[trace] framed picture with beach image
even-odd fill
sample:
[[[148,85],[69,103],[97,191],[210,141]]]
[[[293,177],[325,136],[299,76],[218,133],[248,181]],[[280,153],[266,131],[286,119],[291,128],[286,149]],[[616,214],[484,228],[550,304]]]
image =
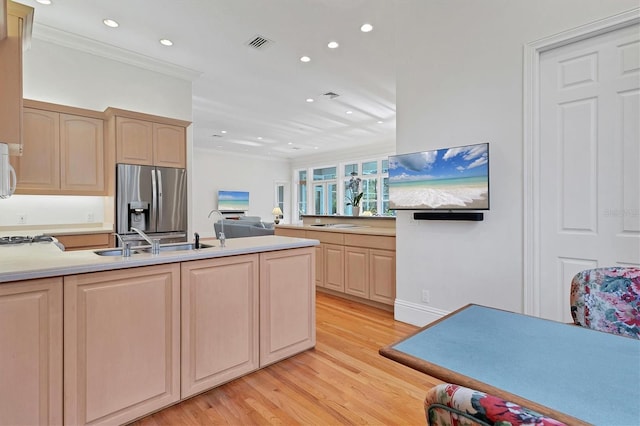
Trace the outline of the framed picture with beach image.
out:
[[[389,208],[399,210],[489,210],[489,143],[478,144],[438,149],[413,153],[389,156]]]

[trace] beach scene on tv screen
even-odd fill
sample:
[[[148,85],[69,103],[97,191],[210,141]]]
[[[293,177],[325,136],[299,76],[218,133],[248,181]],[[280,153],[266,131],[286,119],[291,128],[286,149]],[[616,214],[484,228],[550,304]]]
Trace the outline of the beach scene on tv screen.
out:
[[[488,154],[488,143],[393,156],[389,157],[389,201],[391,209],[488,209],[489,183]]]
[[[218,196],[218,210],[225,211],[249,211],[249,192],[245,191],[219,191]]]

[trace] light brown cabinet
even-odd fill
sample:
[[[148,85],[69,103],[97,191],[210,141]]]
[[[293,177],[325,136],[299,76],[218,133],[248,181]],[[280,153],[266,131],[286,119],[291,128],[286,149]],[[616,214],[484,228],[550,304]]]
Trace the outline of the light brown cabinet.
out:
[[[129,111],[110,108],[105,111],[109,119],[110,132],[113,136],[116,153],[116,163],[147,165],[153,165],[165,167],[186,168],[186,128],[190,123],[185,121],[177,120]]]
[[[113,234],[109,233],[92,233],[88,234],[52,235],[64,246],[66,251],[94,249],[114,247]]]
[[[315,346],[316,339],[315,330],[315,323],[314,258],[314,249],[311,247],[262,253],[260,255],[260,368]]]
[[[258,254],[195,261],[182,263],[181,310],[182,347],[181,356],[181,397],[185,398],[246,374],[259,368],[259,323]]]
[[[161,265],[68,276],[64,280],[64,423],[68,425],[90,424],[121,424],[180,400],[180,264]]]
[[[380,236],[353,234],[345,234],[345,293],[388,305],[393,305],[395,301],[395,289],[396,285],[395,270],[395,237],[389,236]]]
[[[275,234],[280,235],[301,238],[317,239],[322,243],[316,247],[316,287],[325,290],[329,290],[338,295],[344,294],[364,300],[371,301],[385,305],[391,305],[395,304],[396,277],[395,236],[371,235],[354,233],[297,229],[277,227]]]
[[[62,424],[63,414],[62,410],[63,402],[62,388],[63,372],[62,346],[63,342],[62,329],[62,278],[47,278],[4,284],[0,285],[0,387],[0,425],[53,425]]]
[[[19,155],[22,144],[22,113],[23,91],[22,55],[23,49],[29,44],[33,19],[33,8],[12,1],[0,0],[2,4],[2,9],[7,15],[5,39],[0,36],[0,141],[10,144],[10,155]]]
[[[33,101],[24,101],[28,105],[37,105],[43,108],[25,107],[23,117],[24,121],[23,134],[23,155],[19,157],[12,157],[11,161],[16,171],[18,181],[16,193],[23,194],[105,195],[105,166],[104,121],[95,117],[66,113],[44,108],[49,107],[77,111],[81,110]],[[86,114],[95,114],[87,110]]]

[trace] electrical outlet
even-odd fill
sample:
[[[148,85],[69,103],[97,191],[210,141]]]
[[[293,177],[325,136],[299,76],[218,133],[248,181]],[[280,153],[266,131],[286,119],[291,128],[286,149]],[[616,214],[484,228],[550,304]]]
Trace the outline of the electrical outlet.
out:
[[[316,218],[315,221],[316,225],[317,224],[321,223],[321,219],[320,218]]]
[[[430,301],[430,294],[428,290],[422,290],[422,302],[425,303],[429,303]]]
[[[92,213],[88,213],[87,216],[87,222],[91,223],[94,222],[94,214]]]
[[[19,214],[17,220],[18,224],[26,224],[27,222],[27,215],[25,214]]]

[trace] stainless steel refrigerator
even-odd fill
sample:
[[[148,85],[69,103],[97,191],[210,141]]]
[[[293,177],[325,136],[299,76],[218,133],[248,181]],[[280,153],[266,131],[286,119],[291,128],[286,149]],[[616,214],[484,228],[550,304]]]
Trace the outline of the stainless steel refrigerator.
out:
[[[130,230],[133,227],[138,228],[153,238],[160,238],[162,243],[187,241],[187,196],[186,169],[124,164],[117,164],[116,183],[116,232],[126,240],[146,244],[140,235]]]

